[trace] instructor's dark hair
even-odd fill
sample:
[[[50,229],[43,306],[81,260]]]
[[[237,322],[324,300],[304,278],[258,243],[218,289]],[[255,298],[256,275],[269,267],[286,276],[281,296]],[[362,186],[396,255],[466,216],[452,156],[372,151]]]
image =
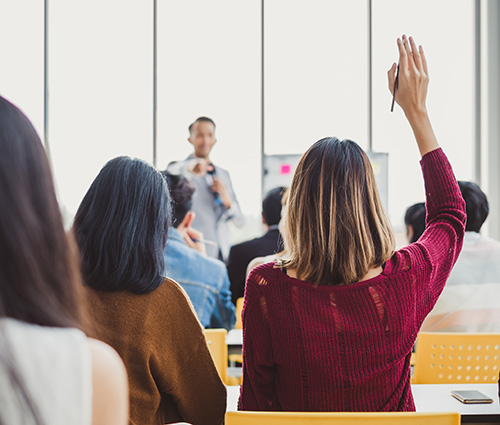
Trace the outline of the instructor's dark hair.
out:
[[[188,128],[190,136],[192,133],[192,129],[195,124],[201,122],[206,122],[211,123],[214,127],[215,130],[216,125],[214,121],[210,118],[204,116],[200,116],[202,117],[198,117],[192,124],[190,124]]]
[[[80,251],[82,272],[85,284],[95,289],[106,291],[126,290],[138,294],[152,291],[160,286],[164,279],[164,260],[163,253],[166,245],[168,229],[170,222],[170,202],[166,181],[159,172],[142,160],[122,156],[109,161],[103,168],[92,184],[79,207],[74,222],[74,231]]]

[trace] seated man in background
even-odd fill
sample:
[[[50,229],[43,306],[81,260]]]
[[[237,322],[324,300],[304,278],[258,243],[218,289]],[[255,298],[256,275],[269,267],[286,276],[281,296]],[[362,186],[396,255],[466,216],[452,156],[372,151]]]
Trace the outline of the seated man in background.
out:
[[[167,245],[165,252],[166,275],[180,284],[187,293],[193,305],[197,315],[203,327],[208,328],[222,328],[231,329],[235,322],[235,307],[231,300],[230,284],[226,268],[223,262],[206,256],[202,233],[192,228],[191,224],[195,215],[191,208],[194,189],[184,177],[163,172],[167,180],[171,195],[174,221],[173,228],[169,229]]]
[[[459,181],[459,186],[466,204],[467,221],[463,247],[462,251],[452,271],[444,289],[436,305],[423,324],[421,330],[426,331],[459,332],[500,332],[500,242],[483,236],[479,232],[489,213],[489,207],[486,195],[475,183]]]
[[[281,216],[281,201],[285,187],[278,187],[269,191],[263,201],[262,206],[262,222],[267,227],[267,231],[263,236],[233,246],[230,251],[227,266],[231,283],[231,288],[233,303],[236,303],[237,298],[243,297],[245,285],[247,267],[251,260],[257,257],[273,254],[282,250],[282,240],[278,226]]]

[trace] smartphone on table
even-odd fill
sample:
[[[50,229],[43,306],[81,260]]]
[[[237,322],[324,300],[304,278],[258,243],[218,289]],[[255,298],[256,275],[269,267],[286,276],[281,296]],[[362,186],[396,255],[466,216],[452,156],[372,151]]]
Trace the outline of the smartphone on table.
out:
[[[493,400],[491,398],[477,390],[465,390],[461,391],[451,391],[452,396],[460,401],[465,404],[486,404],[493,403]]]

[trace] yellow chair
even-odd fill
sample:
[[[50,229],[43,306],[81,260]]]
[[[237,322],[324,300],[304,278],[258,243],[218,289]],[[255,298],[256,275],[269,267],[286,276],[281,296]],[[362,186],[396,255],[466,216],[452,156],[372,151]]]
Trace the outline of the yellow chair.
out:
[[[228,353],[227,347],[226,340],[227,331],[224,329],[205,329],[205,335],[207,343],[209,349],[213,359],[216,367],[222,380],[226,384],[227,382]]]
[[[420,332],[417,339],[416,358],[412,382],[416,384],[480,383],[496,383],[498,379],[500,360],[500,334],[487,334]]]
[[[225,425],[304,425],[308,424],[319,425],[421,425],[460,425],[460,416],[458,412],[446,413],[441,413],[391,412],[383,413],[378,412],[374,413],[356,412],[341,413],[305,412],[260,412],[241,411],[237,412],[227,412],[225,416]]]
[[[236,306],[236,322],[234,328],[237,329],[242,329],[242,312],[244,301],[244,299],[245,298],[241,297],[237,299]],[[229,356],[229,360],[233,365],[236,363],[242,363],[243,362],[241,354],[232,354]],[[235,381],[234,385],[241,385],[241,381]]]
[[[236,304],[236,322],[234,328],[237,329],[242,329],[242,312],[244,301],[244,299],[245,298],[241,297],[237,299]]]

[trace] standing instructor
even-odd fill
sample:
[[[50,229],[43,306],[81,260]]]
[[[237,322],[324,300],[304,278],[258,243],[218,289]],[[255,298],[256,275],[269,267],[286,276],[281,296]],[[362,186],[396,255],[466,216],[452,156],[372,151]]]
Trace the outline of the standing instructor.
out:
[[[205,239],[215,242],[217,246],[206,245],[207,255],[226,261],[228,256],[231,244],[229,227],[227,223],[230,219],[238,228],[243,225],[244,219],[234,193],[228,171],[213,164],[209,158],[210,153],[217,140],[215,136],[215,124],[213,120],[207,117],[199,117],[189,127],[189,136],[188,141],[194,146],[194,153],[188,156],[187,160],[169,163],[167,170],[173,174],[180,174],[189,179],[195,188],[192,209],[195,213],[195,217],[193,221],[192,226],[203,233]]]

